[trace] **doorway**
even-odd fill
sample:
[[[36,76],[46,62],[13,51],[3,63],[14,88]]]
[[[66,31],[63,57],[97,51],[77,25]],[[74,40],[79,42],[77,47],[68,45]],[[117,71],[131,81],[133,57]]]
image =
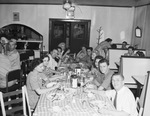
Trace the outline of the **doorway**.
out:
[[[62,42],[66,43],[66,47],[70,49],[71,51],[71,53],[76,53],[80,50],[82,46],[89,46],[90,30],[91,20],[77,20],[61,19],[49,19],[49,51],[50,51],[58,46],[58,44]]]

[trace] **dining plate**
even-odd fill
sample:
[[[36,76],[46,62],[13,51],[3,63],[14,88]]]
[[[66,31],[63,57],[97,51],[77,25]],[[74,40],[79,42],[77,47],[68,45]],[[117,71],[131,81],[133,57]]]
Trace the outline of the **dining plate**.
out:
[[[72,94],[77,91],[75,90],[77,89],[69,88],[64,88],[65,95],[66,94]]]
[[[57,79],[61,79],[65,77],[63,74],[59,74],[59,76],[57,73],[55,76],[54,74],[51,78]]]
[[[93,89],[97,87],[93,84],[89,83],[88,83],[86,84],[86,88]]]
[[[50,93],[48,94],[47,95],[47,99],[53,101],[63,100],[65,97],[63,93]]]
[[[56,82],[51,82],[47,84],[46,87],[48,88],[52,87],[58,83]]]
[[[95,101],[90,101],[90,104],[92,104],[94,108],[95,106],[98,107],[100,109],[104,108],[108,109],[110,106],[110,104],[104,101],[98,100],[93,100]]]

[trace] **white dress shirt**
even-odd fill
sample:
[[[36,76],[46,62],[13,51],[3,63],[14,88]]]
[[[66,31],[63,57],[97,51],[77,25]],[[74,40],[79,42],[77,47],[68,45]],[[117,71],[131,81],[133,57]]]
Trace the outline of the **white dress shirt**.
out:
[[[118,91],[117,99],[116,108],[118,111],[123,111],[129,114],[131,115],[129,116],[137,116],[138,114],[137,112],[135,99],[133,94],[130,90],[130,89],[124,86]],[[113,103],[114,101],[114,100],[116,92],[115,90],[109,90],[105,92],[107,93],[106,94],[110,100],[112,100]]]
[[[49,63],[47,67],[49,67],[54,70],[55,70],[55,67],[58,67],[58,64],[55,60],[55,58],[54,60],[50,54],[49,55],[50,58]]]

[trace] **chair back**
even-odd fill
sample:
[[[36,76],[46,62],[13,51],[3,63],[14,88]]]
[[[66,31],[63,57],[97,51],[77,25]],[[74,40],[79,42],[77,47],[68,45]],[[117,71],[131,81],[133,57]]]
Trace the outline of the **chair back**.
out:
[[[24,98],[25,105],[25,109],[24,109],[27,113],[28,111],[29,116],[31,116],[31,109],[29,103],[28,93],[27,92],[26,86],[25,84],[22,88],[22,91],[25,97],[24,96],[25,100]]]
[[[137,97],[136,100],[136,104],[137,106],[136,107],[138,112],[138,116],[142,116],[143,110],[143,106],[142,108],[141,103],[139,97]]]
[[[19,69],[15,70],[13,70],[9,72],[8,72],[6,76],[7,76],[7,79],[8,83],[10,81],[16,80],[14,79],[20,80],[21,74],[21,70]]]
[[[22,77],[22,71],[19,69],[15,69],[17,70],[13,70],[7,73],[6,78],[6,92],[10,92],[12,90],[20,89],[21,88],[21,84],[20,84]],[[14,87],[9,87],[8,84],[10,81],[14,81],[15,79],[17,81],[15,85],[12,86]]]
[[[25,97],[27,97],[26,92],[26,88],[23,86],[21,90],[13,91],[12,92],[4,93],[0,92],[0,100],[2,112],[3,116],[10,115],[10,116],[14,116],[19,114],[20,115],[27,116],[31,116],[31,113],[29,109],[30,108],[29,106],[29,102],[26,100],[29,99]]]
[[[149,76],[149,74],[148,74],[145,79],[143,89],[142,87],[142,91],[139,99],[139,97],[136,98],[136,103],[138,112],[138,116],[142,116],[143,114],[144,106],[145,102],[145,98],[148,84]]]

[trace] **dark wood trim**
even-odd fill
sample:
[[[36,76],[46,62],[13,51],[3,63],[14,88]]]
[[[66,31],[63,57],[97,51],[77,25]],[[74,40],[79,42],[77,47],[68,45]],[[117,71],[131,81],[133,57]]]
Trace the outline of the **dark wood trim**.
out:
[[[115,48],[110,48],[108,49],[117,50],[128,50],[128,48],[126,49],[119,48],[113,49]],[[144,49],[136,49],[133,51],[147,51]]]
[[[13,4],[20,5],[26,5],[24,4],[31,5],[62,5],[62,3],[49,3],[41,2],[37,3],[33,2],[32,3],[28,2],[20,3],[22,2],[12,2],[6,3],[8,2],[2,2],[4,3],[0,3],[1,4],[11,4],[9,5]],[[122,5],[106,5],[92,4],[79,4],[77,5],[84,6],[93,6],[106,7],[118,7],[131,8],[135,6],[133,5],[128,6],[124,5],[126,6]]]
[[[147,74],[147,80],[145,84],[146,84],[146,87],[145,90],[146,88],[145,92],[143,104],[143,110],[144,110],[145,104],[147,93],[148,84],[150,84],[149,82],[150,72],[150,71],[147,72],[148,76]],[[147,97],[147,99],[148,99],[148,98]],[[145,111],[143,111],[143,112],[144,112]]]
[[[150,57],[145,57],[133,56],[125,56],[121,55],[121,58],[132,58],[145,59],[150,59]]]
[[[68,23],[66,22],[70,23],[77,22],[82,22],[80,23],[84,22],[82,23],[87,22],[88,24],[88,33],[87,37],[88,41],[88,45],[89,47],[90,39],[90,32],[91,20],[81,19],[63,19],[59,18],[61,19],[57,18],[58,19],[54,18],[49,18],[49,42],[48,40],[49,44],[49,52],[51,50],[50,45],[51,47],[51,42],[52,32],[51,34],[52,30],[52,22],[55,21],[65,22]]]

